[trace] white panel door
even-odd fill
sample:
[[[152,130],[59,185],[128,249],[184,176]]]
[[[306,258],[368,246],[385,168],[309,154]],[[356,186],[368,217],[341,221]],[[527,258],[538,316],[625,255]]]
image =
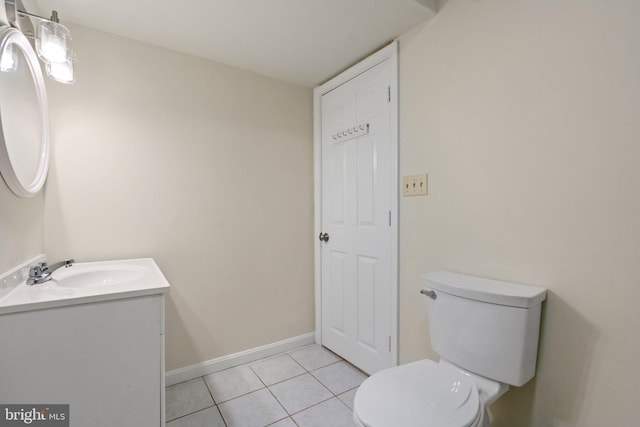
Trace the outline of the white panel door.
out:
[[[367,372],[372,373],[392,365],[390,346],[392,302],[391,233],[392,180],[391,154],[389,93],[391,73],[389,59],[379,64],[321,97],[322,201],[322,232],[328,234],[328,240],[321,243],[322,344]]]

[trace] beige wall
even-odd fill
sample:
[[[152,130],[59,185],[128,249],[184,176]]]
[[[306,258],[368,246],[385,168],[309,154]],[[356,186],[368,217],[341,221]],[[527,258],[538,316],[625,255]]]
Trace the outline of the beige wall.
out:
[[[172,285],[167,304],[167,370],[173,369],[314,331],[313,287],[312,90],[276,81],[209,61],[79,27],[71,27],[79,60],[75,86],[49,85],[53,145],[52,166],[46,191],[45,212],[45,248],[51,260],[74,256],[77,261],[154,257]]]
[[[31,198],[25,199],[15,196],[0,177],[0,275],[9,270],[43,252],[43,220],[44,206],[42,192]]]
[[[444,269],[546,286],[550,292],[545,307],[537,377],[524,387],[514,388],[494,406],[497,426],[636,426],[638,422],[635,387],[640,376],[637,302],[640,298],[640,98],[639,3],[632,1],[543,1],[451,0],[431,22],[402,37],[400,56],[401,104],[401,174],[429,172],[430,196],[401,199],[400,361],[436,356],[429,350],[424,300],[417,297],[419,273]],[[78,261],[153,256],[173,285],[167,304],[167,369],[173,369],[313,330],[311,91],[211,62],[73,26],[79,62],[76,86],[49,85],[53,142],[52,167],[46,188],[45,249],[53,259],[74,256]],[[16,198],[0,184],[0,273],[42,251],[42,195],[26,200]]]
[[[494,406],[497,427],[547,426],[628,427],[640,425],[637,399],[640,374],[640,309],[640,38],[640,1],[567,1],[451,0],[431,22],[402,37],[400,46],[401,124],[401,174],[429,172],[429,197],[401,199],[400,355],[403,362],[434,355],[428,345],[425,304],[418,296],[420,272],[442,269],[545,286],[549,289],[541,337],[537,378],[518,390],[514,388]]]

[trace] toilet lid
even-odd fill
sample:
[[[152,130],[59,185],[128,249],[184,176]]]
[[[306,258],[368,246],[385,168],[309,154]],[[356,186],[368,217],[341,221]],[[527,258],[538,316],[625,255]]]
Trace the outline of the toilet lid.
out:
[[[368,427],[390,427],[394,426],[413,427],[468,427],[476,420],[480,409],[478,391],[475,383],[468,377],[449,366],[438,364],[430,360],[423,360],[381,371],[366,379],[356,393],[354,404],[354,413],[361,423]]]

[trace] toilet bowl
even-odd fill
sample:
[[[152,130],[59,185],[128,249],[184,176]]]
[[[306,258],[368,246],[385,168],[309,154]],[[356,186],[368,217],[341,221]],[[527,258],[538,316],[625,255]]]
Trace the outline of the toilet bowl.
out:
[[[420,291],[426,297],[432,350],[442,357],[438,363],[427,359],[379,371],[364,381],[357,391],[354,400],[353,417],[358,427],[490,427],[488,407],[509,390],[509,385],[522,386],[534,376],[536,364],[541,305],[546,296],[545,288],[488,279],[448,272],[436,272],[423,275],[424,288]]]

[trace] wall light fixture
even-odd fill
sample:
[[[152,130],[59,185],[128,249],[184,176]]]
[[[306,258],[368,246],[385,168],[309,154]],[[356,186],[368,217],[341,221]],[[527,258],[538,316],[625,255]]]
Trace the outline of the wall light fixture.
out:
[[[46,74],[54,80],[61,83],[70,84],[75,83],[74,70],[74,54],[71,48],[71,36],[69,30],[63,25],[59,23],[58,12],[53,9],[51,18],[46,18],[17,9],[15,0],[5,0],[8,22],[14,27],[21,31],[27,37],[35,40],[35,48],[38,56],[45,65]],[[34,31],[32,20],[38,22]],[[0,64],[3,68],[9,64]]]

